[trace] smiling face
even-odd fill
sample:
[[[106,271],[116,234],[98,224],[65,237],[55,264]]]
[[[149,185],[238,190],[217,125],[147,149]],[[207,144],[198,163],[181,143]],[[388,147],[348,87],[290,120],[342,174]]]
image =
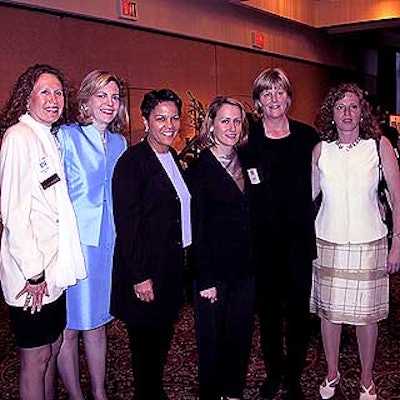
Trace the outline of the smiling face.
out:
[[[270,88],[263,90],[260,95],[259,100],[263,113],[263,117],[271,119],[277,119],[281,118],[285,116],[290,104],[290,98],[285,90],[279,85],[275,85]]]
[[[114,119],[117,115],[120,107],[120,91],[118,86],[115,81],[111,81],[100,89],[92,96],[91,96],[86,104],[89,110],[88,111],[92,118],[94,127],[102,133]]]
[[[47,73],[42,73],[39,77],[34,86],[28,100],[28,105],[29,113],[33,119],[45,125],[50,126],[59,119],[63,111],[64,105],[64,97],[62,84],[55,75]]]
[[[143,122],[145,127],[148,132],[148,140],[152,147],[159,153],[163,153],[168,151],[178,133],[180,126],[180,117],[178,109],[175,103],[171,101],[158,103],[156,106],[151,112],[147,121],[143,116]]]
[[[230,152],[235,145],[239,142],[242,132],[242,116],[240,108],[237,106],[229,104],[223,104],[217,112],[212,126],[214,138],[216,143],[216,147],[223,151]]]
[[[345,143],[354,141],[359,135],[359,126],[361,118],[361,112],[360,101],[358,97],[355,93],[350,92],[346,92],[344,97],[336,102],[333,109],[333,118],[336,125],[339,137],[340,140]]]

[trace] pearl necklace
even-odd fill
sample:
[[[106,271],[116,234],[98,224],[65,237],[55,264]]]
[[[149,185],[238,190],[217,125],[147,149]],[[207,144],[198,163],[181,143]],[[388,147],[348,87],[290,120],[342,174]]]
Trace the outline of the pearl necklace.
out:
[[[340,150],[345,149],[346,151],[350,151],[353,147],[357,146],[361,139],[359,136],[357,139],[350,143],[345,143],[341,142],[338,138],[335,142],[339,149]]]

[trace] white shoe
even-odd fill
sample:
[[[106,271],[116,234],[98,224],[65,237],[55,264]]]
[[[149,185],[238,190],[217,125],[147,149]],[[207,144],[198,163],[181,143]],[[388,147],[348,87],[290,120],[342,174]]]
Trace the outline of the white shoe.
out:
[[[375,388],[373,381],[369,387],[370,388],[366,388],[362,383],[361,386],[360,395],[359,399],[362,400],[376,400],[377,398],[376,389],[374,394],[369,393]]]
[[[332,380],[330,381],[326,378],[320,386],[319,388],[319,392],[322,399],[326,400],[331,398],[334,396],[336,388],[340,381],[340,374],[338,371],[336,377]],[[365,400],[368,400],[368,398],[365,398]]]

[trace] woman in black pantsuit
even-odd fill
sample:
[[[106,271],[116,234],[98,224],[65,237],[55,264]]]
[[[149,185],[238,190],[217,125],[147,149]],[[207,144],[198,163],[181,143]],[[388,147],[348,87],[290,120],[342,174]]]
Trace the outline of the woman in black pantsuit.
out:
[[[183,275],[184,249],[191,244],[190,195],[183,179],[175,151],[170,147],[180,128],[181,101],[175,93],[167,89],[152,91],[146,94],[141,104],[141,111],[147,136],[145,140],[127,150],[120,158],[114,171],[113,184],[114,213],[117,237],[115,246],[111,303],[111,313],[126,323],[130,342],[135,390],[135,400],[164,400],[169,399],[163,389],[162,376],[173,332],[174,322],[177,317],[183,298]]]
[[[309,297],[311,289],[311,278],[312,260],[316,254],[316,250],[311,187],[311,157],[313,148],[318,139],[312,127],[290,119],[286,116],[292,100],[292,87],[286,75],[281,69],[266,69],[256,79],[253,86],[253,98],[261,118],[250,120],[249,140],[246,149],[246,167],[252,182],[252,223],[254,238],[254,251],[256,282],[256,301],[260,322],[260,340],[267,372],[267,378],[260,390],[261,398],[274,399],[284,376],[287,392],[287,399],[300,400],[304,398],[300,384],[301,373],[305,362],[309,333]]]
[[[207,113],[200,135],[202,151],[200,157],[188,169],[189,185],[193,198],[194,263],[195,267],[194,298],[197,343],[199,354],[199,368],[200,400],[241,399],[243,393],[251,344],[253,321],[254,280],[251,269],[250,219],[248,191],[249,187],[248,181],[243,173],[236,149],[247,140],[247,122],[243,106],[235,100],[225,97],[217,97],[212,102]]]

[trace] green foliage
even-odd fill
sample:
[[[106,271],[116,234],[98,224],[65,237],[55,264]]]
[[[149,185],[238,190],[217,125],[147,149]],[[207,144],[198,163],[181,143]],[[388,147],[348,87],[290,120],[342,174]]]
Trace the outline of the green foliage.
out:
[[[196,98],[192,93],[191,91],[187,91],[187,92],[189,99],[189,103],[188,112],[187,112],[190,122],[190,126],[191,126],[195,129],[196,133],[198,133],[203,122],[205,118],[206,110],[206,108],[201,101]]]

